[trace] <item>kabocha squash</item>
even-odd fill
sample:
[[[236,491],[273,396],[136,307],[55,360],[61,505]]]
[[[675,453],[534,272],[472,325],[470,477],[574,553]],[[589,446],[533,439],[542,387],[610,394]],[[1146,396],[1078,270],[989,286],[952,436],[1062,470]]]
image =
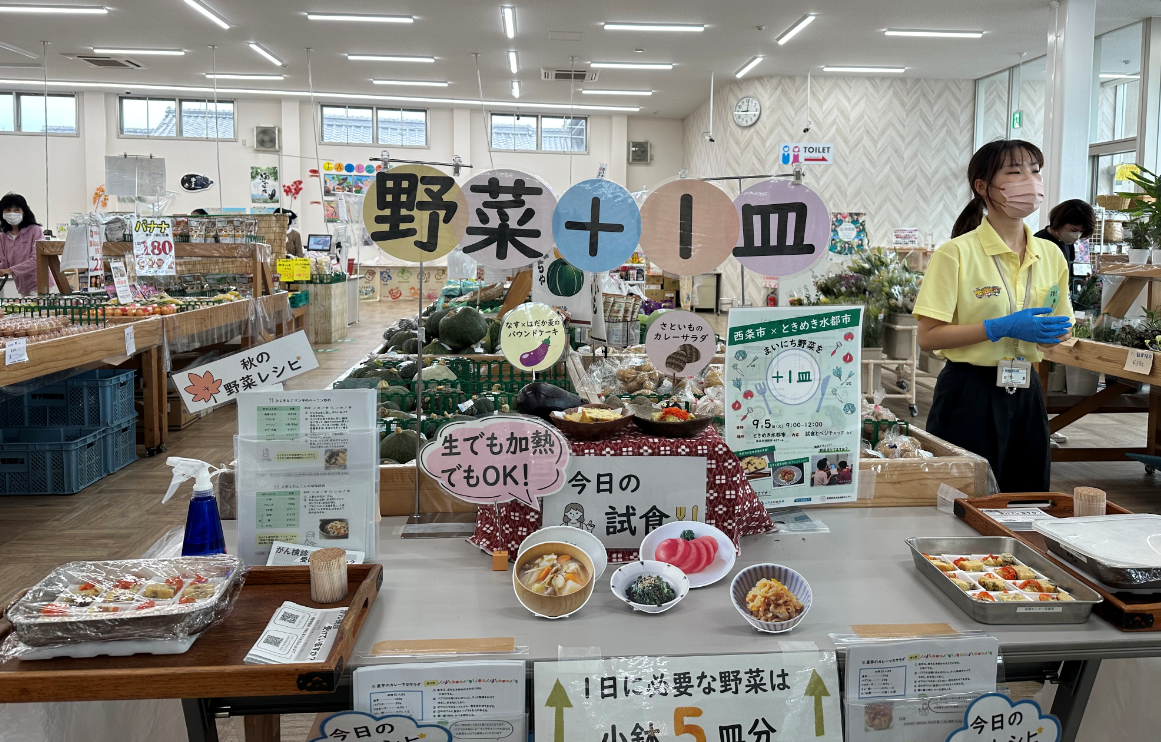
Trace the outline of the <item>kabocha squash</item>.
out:
[[[472,406],[468,411],[471,415],[480,416],[489,414],[495,411],[495,405],[492,399],[488,397],[483,397],[475,396],[472,401]]]
[[[427,345],[423,347],[423,355],[427,356],[436,355],[448,355],[453,353],[452,349],[438,340],[433,340]]]
[[[415,360],[407,360],[397,366],[395,370],[401,380],[409,380],[413,379],[418,369],[418,365]]]
[[[401,347],[405,341],[418,337],[415,331],[406,330],[394,334],[391,338],[389,344],[389,348],[397,348]]]
[[[406,340],[401,344],[400,351],[404,354],[415,354],[419,352],[419,348],[418,339],[413,337]]]
[[[456,350],[469,348],[482,339],[487,333],[487,321],[478,311],[471,307],[450,310],[440,321],[438,334],[441,341]]]
[[[426,318],[424,322],[425,336],[431,339],[442,339],[439,328],[441,321],[453,310],[449,309],[443,309]]]
[[[447,366],[439,363],[436,363],[421,370],[421,378],[426,381],[434,380],[441,381],[455,381],[457,378],[454,372]]]
[[[490,320],[488,324],[488,329],[481,343],[484,351],[489,354],[493,354],[498,352],[500,348],[500,335],[502,327],[502,323],[496,320]]]
[[[415,459],[418,437],[415,431],[397,428],[393,433],[389,434],[380,442],[379,453],[381,459],[385,458],[390,459],[402,464],[409,463]]]
[[[415,404],[414,396],[410,396],[412,391],[402,386],[390,386],[381,390],[380,398],[386,397],[389,400],[394,402],[402,408],[408,411],[414,410]]]
[[[581,292],[584,284],[584,272],[562,259],[557,259],[550,264],[547,270],[547,287],[554,295],[562,297],[571,297]]]

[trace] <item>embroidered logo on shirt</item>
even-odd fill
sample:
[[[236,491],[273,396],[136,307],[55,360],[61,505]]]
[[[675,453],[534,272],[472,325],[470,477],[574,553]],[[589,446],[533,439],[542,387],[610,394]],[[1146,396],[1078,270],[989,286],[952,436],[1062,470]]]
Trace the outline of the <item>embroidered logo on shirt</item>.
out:
[[[994,286],[985,286],[976,288],[973,292],[977,299],[993,298],[1000,295],[1001,291],[1001,287],[992,285]]]

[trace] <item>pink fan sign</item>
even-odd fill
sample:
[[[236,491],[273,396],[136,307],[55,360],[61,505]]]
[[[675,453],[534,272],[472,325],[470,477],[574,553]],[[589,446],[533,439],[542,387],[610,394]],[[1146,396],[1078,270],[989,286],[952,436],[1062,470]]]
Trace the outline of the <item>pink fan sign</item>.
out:
[[[442,427],[434,440],[425,445],[420,454],[420,465],[426,474],[437,481],[442,488],[455,497],[469,503],[486,504],[516,500],[536,510],[541,509],[537,498],[556,494],[565,485],[565,472],[570,456],[568,443],[556,428],[536,418],[514,415],[502,415],[471,421],[452,422]]]

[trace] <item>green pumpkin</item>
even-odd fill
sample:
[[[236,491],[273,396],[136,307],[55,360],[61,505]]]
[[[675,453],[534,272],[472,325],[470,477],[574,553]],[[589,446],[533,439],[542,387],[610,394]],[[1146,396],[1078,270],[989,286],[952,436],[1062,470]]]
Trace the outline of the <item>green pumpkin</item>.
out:
[[[417,371],[418,366],[415,360],[407,360],[397,366],[395,370],[401,380],[409,380],[413,379]],[[424,352],[426,352],[426,348],[425,346]]]
[[[557,259],[550,264],[547,270],[547,287],[554,295],[562,297],[571,297],[581,292],[584,284],[584,272],[562,259]]]
[[[453,310],[449,309],[444,309],[434,313],[424,321],[425,337],[430,340],[441,339],[439,328],[442,320]]]
[[[403,342],[400,348],[400,352],[404,354],[415,354],[419,352],[419,344],[418,339],[413,337],[408,339]]]
[[[492,399],[488,397],[473,397],[473,405],[469,410],[470,414],[478,416],[489,414],[495,411],[495,405]]]
[[[499,352],[500,348],[500,335],[502,327],[502,323],[496,320],[489,320],[488,329],[486,334],[482,341],[483,350],[490,355]]]
[[[380,399],[394,402],[402,408],[408,411],[413,410],[415,406],[415,398],[406,396],[411,394],[411,390],[402,386],[389,386],[380,390]]]
[[[408,330],[396,333],[392,336],[389,342],[389,348],[399,348],[409,339],[417,338],[416,332]]]
[[[471,347],[485,337],[487,333],[487,321],[478,311],[471,307],[465,307],[458,309],[452,310],[442,318],[439,328],[440,341],[457,350]]]
[[[453,353],[452,349],[438,340],[433,340],[427,345],[423,347],[422,352],[424,356],[437,356],[448,355]]]
[[[381,459],[389,459],[402,464],[414,461],[418,438],[415,431],[397,428],[394,432],[384,437],[379,446],[379,454]]]

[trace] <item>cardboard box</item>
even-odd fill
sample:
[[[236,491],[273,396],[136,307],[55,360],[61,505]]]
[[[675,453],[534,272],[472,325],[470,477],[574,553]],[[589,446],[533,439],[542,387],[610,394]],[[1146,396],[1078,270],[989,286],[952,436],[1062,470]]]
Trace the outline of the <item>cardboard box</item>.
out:
[[[416,467],[414,463],[396,465],[380,465],[380,485],[379,489],[380,511],[382,516],[410,516],[414,508]],[[420,490],[420,512],[428,513],[475,512],[476,507],[455,498],[443,491],[437,483],[425,474],[421,474],[422,478]]]
[[[186,428],[196,420],[206,416],[212,412],[212,408],[195,413],[188,412],[180,397],[176,395],[171,395],[167,397],[167,422],[169,430],[180,430]]]

